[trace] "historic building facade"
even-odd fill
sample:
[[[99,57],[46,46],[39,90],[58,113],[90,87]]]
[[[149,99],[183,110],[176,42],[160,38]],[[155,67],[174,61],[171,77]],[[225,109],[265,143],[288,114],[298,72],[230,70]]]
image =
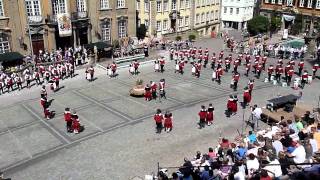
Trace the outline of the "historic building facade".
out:
[[[114,40],[124,37],[132,36],[136,36],[136,20],[135,1],[131,0],[45,0],[18,0],[14,1],[4,0],[0,0],[0,53],[15,51],[25,54],[29,54],[32,52],[36,54],[41,50],[46,49],[50,50],[59,48],[72,47],[99,41],[104,41],[110,43]]]
[[[136,0],[137,17],[138,21],[136,25],[145,24],[148,30],[148,34],[152,36],[160,36],[195,30],[198,31],[199,35],[206,35],[211,33],[212,31],[217,32],[219,28],[220,6],[220,0]]]
[[[307,31],[310,32],[315,30],[313,29],[320,29],[320,0],[261,0],[262,1],[261,3],[260,14],[267,16],[271,16],[271,14],[275,12],[281,16],[282,18],[282,29],[290,29],[290,27],[295,21],[295,17],[299,14],[303,16],[303,31]]]
[[[247,23],[251,18],[252,20],[254,9],[254,4],[255,4],[254,0],[223,0],[222,3],[221,9],[222,9],[221,17],[222,25],[223,28],[232,28],[242,30],[242,29],[246,29]]]

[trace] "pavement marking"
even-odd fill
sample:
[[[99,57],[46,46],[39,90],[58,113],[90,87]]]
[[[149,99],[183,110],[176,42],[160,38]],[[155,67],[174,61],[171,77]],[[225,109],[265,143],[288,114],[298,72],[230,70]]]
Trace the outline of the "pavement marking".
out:
[[[124,115],[121,113],[111,108],[96,100],[81,93],[81,92],[74,90],[73,92],[82,97],[94,103],[115,114],[122,117],[123,118],[127,121],[131,121],[132,120],[131,118],[126,116],[127,115]]]
[[[33,157],[31,153],[30,153],[28,149],[23,147],[23,143],[12,133],[10,129],[8,129],[9,134],[13,137],[17,144],[20,149],[26,153],[29,157],[30,158],[32,158]]]
[[[67,143],[69,144],[72,142],[66,138],[66,137],[61,134],[60,133],[59,131],[54,128],[47,122],[42,119],[44,118],[42,118],[26,105],[24,104],[21,105],[29,112],[33,115],[44,124],[47,128],[53,132],[65,142],[63,143]]]
[[[101,132],[103,132],[103,129],[98,126],[92,122],[85,118],[84,117],[84,116],[78,114],[78,115],[81,120],[81,121],[85,121],[86,122],[92,126],[97,129]]]

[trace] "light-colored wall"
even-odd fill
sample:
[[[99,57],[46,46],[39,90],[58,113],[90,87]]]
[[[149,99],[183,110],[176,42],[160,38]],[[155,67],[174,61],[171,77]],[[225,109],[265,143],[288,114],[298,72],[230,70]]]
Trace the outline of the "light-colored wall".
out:
[[[221,20],[223,21],[242,22],[250,20],[253,16],[254,4],[254,0],[224,0],[222,1],[221,12]],[[233,12],[234,13],[230,14],[230,9],[233,8]],[[239,14],[236,13],[236,9],[239,8]],[[225,13],[224,14],[224,9],[227,8],[227,12]]]

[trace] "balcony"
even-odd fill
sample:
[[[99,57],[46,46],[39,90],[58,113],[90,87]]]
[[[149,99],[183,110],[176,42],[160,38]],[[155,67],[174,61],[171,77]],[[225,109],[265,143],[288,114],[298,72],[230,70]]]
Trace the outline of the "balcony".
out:
[[[83,20],[88,18],[88,12],[87,11],[83,11],[81,12],[75,12],[71,13],[71,19],[74,20]]]
[[[30,24],[38,24],[42,23],[43,17],[41,16],[28,16],[29,25]]]

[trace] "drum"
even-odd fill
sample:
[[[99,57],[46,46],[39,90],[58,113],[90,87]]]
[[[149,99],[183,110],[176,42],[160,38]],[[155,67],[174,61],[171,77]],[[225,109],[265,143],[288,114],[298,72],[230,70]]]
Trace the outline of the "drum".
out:
[[[196,73],[196,69],[193,65],[192,70],[192,74],[195,74]]]
[[[269,82],[268,78],[265,78],[264,82],[266,83]]]
[[[156,71],[159,70],[159,64],[157,62],[154,67],[154,68]]]
[[[213,71],[212,75],[212,79],[216,79],[216,75],[217,77],[216,72],[217,71]]]
[[[299,77],[300,78],[295,78],[295,80],[293,81],[300,83],[301,78]]]
[[[178,71],[179,71],[179,65],[177,63],[175,66],[175,70]]]
[[[311,84],[313,78],[312,75],[309,75],[308,78],[308,84]]]
[[[273,74],[270,79],[272,82],[275,78],[275,76]]]
[[[289,85],[285,82],[282,82],[282,87],[287,87]]]
[[[277,85],[278,84],[277,80],[273,80],[273,85]]]
[[[294,81],[293,85],[294,89],[294,90],[298,90],[299,86],[299,82],[298,81]]]

